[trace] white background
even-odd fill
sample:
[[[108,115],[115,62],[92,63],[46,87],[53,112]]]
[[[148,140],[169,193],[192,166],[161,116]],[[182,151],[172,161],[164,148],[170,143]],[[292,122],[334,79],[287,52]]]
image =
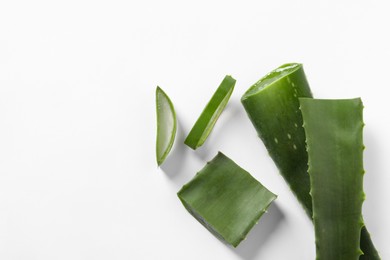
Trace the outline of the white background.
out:
[[[85,1],[21,1],[2,0],[0,4],[0,259],[154,259],[225,259],[296,259],[315,259],[314,231],[311,223],[281,177],[254,130],[239,100],[246,89],[269,71],[286,62],[303,62],[314,96],[324,98],[362,97],[365,105],[365,191],[364,216],[376,246],[384,259],[390,259],[389,237],[390,200],[390,103],[389,99],[390,21],[388,1],[192,1]],[[237,249],[231,249],[215,238],[187,213],[175,194],[220,149],[280,197]],[[230,101],[204,146],[195,152],[183,145],[184,138],[225,74],[230,74],[238,80]],[[155,159],[155,89],[158,84],[165,90],[175,105],[179,122],[179,127],[175,145],[165,164],[158,170]]]

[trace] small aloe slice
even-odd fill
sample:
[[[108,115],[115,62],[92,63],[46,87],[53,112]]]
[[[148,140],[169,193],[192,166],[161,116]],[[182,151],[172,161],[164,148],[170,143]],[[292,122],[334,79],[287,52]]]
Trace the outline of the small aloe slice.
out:
[[[242,96],[241,101],[254,127],[259,135],[280,172],[301,204],[310,218],[312,218],[312,200],[310,194],[310,179],[308,173],[308,157],[305,146],[305,132],[303,128],[302,114],[299,108],[299,97],[312,97],[311,91],[301,64],[291,63],[281,66],[268,74],[257,82]],[[364,253],[359,259],[379,260],[380,258],[371,240],[369,233],[364,226],[361,230],[361,236],[360,247]]]
[[[192,128],[185,140],[184,143],[190,147],[194,150],[203,145],[208,136],[213,128],[216,122],[226,105],[233,91],[236,80],[231,77],[232,76],[227,75],[222,82],[206,106],[198,119]]]
[[[177,126],[175,110],[173,105],[171,101],[164,91],[160,87],[156,87],[156,102],[157,124],[156,152],[157,164],[160,166],[164,161],[171,149],[175,138]]]
[[[184,185],[182,189],[178,192],[178,196],[185,207],[193,216],[213,234],[220,239],[235,247],[244,239],[250,230],[264,213],[276,196],[262,185],[247,172],[230,159],[223,154],[219,152],[216,157],[206,164],[206,166],[199,172],[195,176],[190,182]]]
[[[331,259],[335,260],[358,259],[362,252],[359,245],[361,229],[364,225],[361,212],[364,199],[363,186],[363,125],[362,113],[363,107],[361,99],[333,100],[324,100],[305,98],[301,98],[300,102],[306,137],[310,180],[311,184],[311,193],[313,205],[313,216],[316,238],[317,259]]]

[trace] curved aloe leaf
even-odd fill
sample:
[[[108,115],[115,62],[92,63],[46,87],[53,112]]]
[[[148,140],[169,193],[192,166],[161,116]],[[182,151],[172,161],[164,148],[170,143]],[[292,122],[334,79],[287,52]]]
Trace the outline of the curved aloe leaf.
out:
[[[177,126],[175,110],[173,105],[171,101],[164,91],[160,87],[156,87],[156,102],[157,124],[156,152],[157,163],[158,165],[162,164],[169,153],[172,147],[175,138]]]
[[[254,84],[243,96],[241,101],[259,136],[263,141],[276,165],[294,193],[302,204],[308,215],[311,216],[310,180],[307,171],[307,154],[305,148],[305,135],[302,125],[302,117],[299,107],[299,102],[298,97],[312,97],[311,92],[308,84],[301,64],[292,63],[281,66],[264,77]]]
[[[227,75],[222,82],[206,106],[183,143],[195,150],[203,144],[207,138],[214,126],[216,122],[226,105],[233,91],[236,80],[231,77],[232,76]]]
[[[283,65],[268,74],[253,85],[243,96],[241,101],[247,113],[259,136],[265,145],[270,155],[284,178],[310,218],[312,218],[312,202],[310,194],[310,180],[307,170],[308,157],[305,146],[305,133],[303,127],[302,115],[299,109],[299,97],[312,97],[312,95],[303,68],[301,64],[292,63]],[[365,259],[376,260],[380,258],[372,242],[367,230],[364,226],[361,231],[361,248],[364,253],[359,259]]]
[[[361,229],[364,225],[361,212],[364,199],[363,186],[363,125],[362,113],[363,107],[361,99],[333,100],[322,100],[306,98],[301,98],[300,102],[303,119],[307,145],[309,171],[311,186],[311,193],[313,205],[313,216],[316,238],[317,259],[332,259],[337,260],[358,259],[362,252],[359,245]]]
[[[190,182],[184,185],[182,189],[178,192],[178,196],[185,207],[193,216],[213,234],[220,239],[235,247],[244,239],[250,230],[264,213],[276,196],[262,185],[247,172],[222,153],[218,153],[217,156],[207,163],[205,167],[199,172],[195,176]]]

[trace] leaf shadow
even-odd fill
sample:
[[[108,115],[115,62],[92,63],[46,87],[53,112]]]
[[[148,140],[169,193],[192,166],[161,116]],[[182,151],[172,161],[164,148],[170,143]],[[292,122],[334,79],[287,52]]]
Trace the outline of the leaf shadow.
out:
[[[384,223],[386,221],[384,208],[382,205],[383,197],[385,196],[386,184],[385,178],[386,172],[384,165],[384,160],[386,160],[383,155],[384,154],[381,150],[381,143],[377,136],[372,129],[367,126],[364,129],[364,144],[366,148],[364,151],[364,164],[365,172],[364,181],[364,191],[367,196],[367,200],[363,204],[364,212],[369,214],[369,218],[365,219],[371,219],[375,216],[375,221],[368,222],[368,231],[374,230],[378,233],[384,231],[380,223]]]
[[[168,177],[173,178],[180,172],[183,167],[183,164],[186,152],[187,152],[185,148],[182,144],[184,141],[184,134],[183,127],[179,119],[178,115],[176,115],[177,119],[177,130],[175,139],[174,144],[170,153],[163,164],[161,165],[161,169],[165,172]]]

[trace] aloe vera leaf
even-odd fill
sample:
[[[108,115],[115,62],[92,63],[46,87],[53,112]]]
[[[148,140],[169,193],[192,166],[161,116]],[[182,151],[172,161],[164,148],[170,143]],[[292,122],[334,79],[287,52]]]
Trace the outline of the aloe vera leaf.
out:
[[[362,212],[362,205],[364,200],[363,183],[364,170],[363,165],[363,124],[362,114],[363,106],[360,98],[340,100],[325,100],[305,98],[301,98],[300,103],[304,124],[307,146],[309,171],[311,186],[311,193],[313,205],[313,219],[316,237],[317,260],[326,259],[358,259],[362,252],[360,248],[360,235],[363,225]]]
[[[274,199],[276,199],[276,195],[271,192],[267,189],[247,172],[230,159],[220,152],[199,171],[191,181],[183,186],[181,190],[178,192],[178,196],[185,207],[199,222],[218,238],[235,247],[244,239],[251,228],[255,225]]]
[[[299,109],[299,97],[312,97],[311,91],[301,64],[293,63],[289,63],[281,66],[265,76],[248,89],[242,97],[241,101],[251,121],[273,160],[284,178],[310,218],[312,218],[312,202],[310,194],[310,179],[307,172],[308,168],[308,157],[305,146],[305,133],[303,127],[302,115]],[[364,254],[359,259],[379,260],[380,258],[371,240],[369,233],[364,226],[361,231],[361,239],[360,246]]]
[[[190,147],[194,150],[203,145],[203,144],[212,130],[217,120],[224,109],[233,91],[236,81],[235,79],[228,75],[223,79],[223,80],[204,109],[189,133],[184,142],[184,143]]]
[[[157,163],[159,166],[163,163],[170,151],[174,142],[175,137],[177,128],[176,115],[173,104],[169,98],[166,94],[161,88],[157,86],[156,91],[156,103],[157,125],[156,152]]]
[[[310,217],[312,206],[311,198],[309,193],[310,189],[310,181],[307,172],[307,154],[305,148],[305,135],[302,125],[302,117],[299,107],[299,102],[298,97],[311,97],[312,95],[301,64],[292,63],[283,65],[268,74],[253,85],[243,96],[241,101],[245,109],[259,136],[262,140],[280,172]]]

